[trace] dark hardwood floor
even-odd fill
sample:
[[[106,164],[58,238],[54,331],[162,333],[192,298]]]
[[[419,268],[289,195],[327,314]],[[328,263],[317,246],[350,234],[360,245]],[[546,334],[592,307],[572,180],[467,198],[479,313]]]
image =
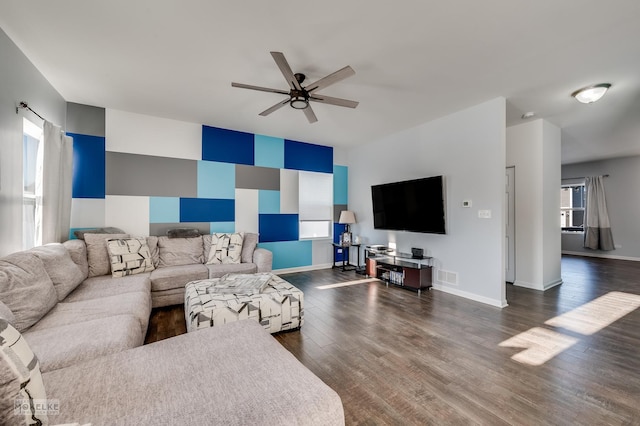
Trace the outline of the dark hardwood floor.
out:
[[[508,308],[500,309],[434,290],[418,295],[414,292],[372,281],[321,289],[326,285],[363,280],[363,276],[335,269],[281,275],[305,292],[305,322],[300,330],[275,335],[276,339],[342,397],[347,424],[378,425],[382,424],[585,425],[640,425],[640,308],[607,325],[605,321],[619,306],[599,303],[591,313],[591,301],[610,293],[633,308],[640,295],[640,262],[564,256],[562,262],[563,285],[542,292],[507,285]],[[177,306],[152,311],[147,343],[185,332],[183,307]],[[556,327],[544,323],[577,307],[582,316],[574,321],[578,327]],[[515,337],[522,344],[540,348],[523,360],[516,355],[526,349],[499,345]],[[592,323],[590,317],[604,327],[587,335],[579,327],[584,322]],[[568,341],[570,345],[563,350],[560,346]]]

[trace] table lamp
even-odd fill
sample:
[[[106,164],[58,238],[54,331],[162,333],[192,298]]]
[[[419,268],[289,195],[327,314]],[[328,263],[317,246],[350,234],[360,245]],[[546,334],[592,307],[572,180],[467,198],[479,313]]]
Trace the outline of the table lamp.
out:
[[[351,234],[349,226],[351,224],[355,224],[356,220],[354,212],[347,210],[341,212],[338,223],[346,225],[345,230],[341,235],[340,240],[341,245],[351,245]]]

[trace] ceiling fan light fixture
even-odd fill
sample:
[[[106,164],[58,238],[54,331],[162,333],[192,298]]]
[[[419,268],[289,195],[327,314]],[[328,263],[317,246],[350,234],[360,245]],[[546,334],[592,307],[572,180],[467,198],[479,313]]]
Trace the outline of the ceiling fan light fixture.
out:
[[[603,83],[595,85],[582,88],[572,93],[571,96],[581,103],[587,104],[595,102],[602,98],[607,91],[612,85],[608,83]]]
[[[305,109],[309,106],[308,99],[302,96],[292,96],[290,100],[290,106],[295,109],[299,109],[300,110]]]

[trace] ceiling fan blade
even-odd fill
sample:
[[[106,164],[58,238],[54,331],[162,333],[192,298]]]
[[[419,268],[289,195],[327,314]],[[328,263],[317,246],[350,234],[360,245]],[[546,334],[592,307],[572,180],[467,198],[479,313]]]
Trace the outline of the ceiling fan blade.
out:
[[[289,98],[286,99],[276,104],[264,111],[259,114],[261,116],[266,116],[277,110],[281,108],[289,103]]]
[[[303,109],[305,115],[310,123],[314,123],[318,121],[318,120],[310,104],[305,109]]]
[[[315,94],[310,96],[309,100],[321,103],[351,108],[356,108],[359,104],[359,102],[335,97],[326,96],[319,94]]]
[[[288,91],[277,89],[268,88],[257,86],[244,84],[240,83],[235,83],[233,82],[231,83],[232,87],[242,88],[261,91],[266,92],[283,94],[288,95],[289,93]]]
[[[297,80],[283,53],[279,52],[270,52],[277,65],[281,71],[288,83],[291,88],[297,90],[302,90],[300,84]]]
[[[311,84],[306,86],[305,89],[310,93],[327,87],[337,82],[354,75],[355,71],[349,66],[347,66],[339,70],[322,78]]]

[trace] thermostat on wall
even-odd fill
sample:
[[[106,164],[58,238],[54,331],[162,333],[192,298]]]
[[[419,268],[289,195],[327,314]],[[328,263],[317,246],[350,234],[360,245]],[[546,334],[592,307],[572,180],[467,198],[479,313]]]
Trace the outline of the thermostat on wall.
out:
[[[470,208],[472,205],[472,201],[470,200],[463,200],[462,203],[462,207],[465,208]]]

